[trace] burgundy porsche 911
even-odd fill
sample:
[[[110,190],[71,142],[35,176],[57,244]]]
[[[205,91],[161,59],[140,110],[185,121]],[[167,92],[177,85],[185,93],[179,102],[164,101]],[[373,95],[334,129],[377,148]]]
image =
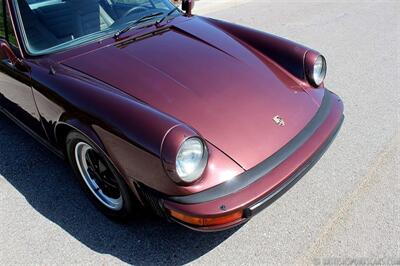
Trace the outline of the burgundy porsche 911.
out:
[[[279,37],[219,20],[192,15],[193,1],[183,0],[182,11],[167,0],[1,0],[0,34],[0,110],[44,145],[69,162],[87,195],[99,209],[109,217],[125,220],[140,211],[139,206],[146,206],[167,219],[197,230],[212,231],[227,229],[245,222],[269,205],[298,180],[317,162],[334,138],[343,121],[343,105],[339,97],[326,89],[323,83],[327,68],[325,59],[320,53]]]

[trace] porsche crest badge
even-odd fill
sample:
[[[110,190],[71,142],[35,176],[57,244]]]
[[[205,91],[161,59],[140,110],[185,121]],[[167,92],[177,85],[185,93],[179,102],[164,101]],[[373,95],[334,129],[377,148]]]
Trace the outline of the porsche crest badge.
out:
[[[275,124],[282,127],[286,125],[286,123],[284,119],[278,115],[274,117],[273,120]]]

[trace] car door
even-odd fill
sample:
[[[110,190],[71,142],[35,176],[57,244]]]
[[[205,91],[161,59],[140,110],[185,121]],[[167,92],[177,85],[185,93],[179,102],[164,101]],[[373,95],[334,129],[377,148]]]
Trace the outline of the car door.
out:
[[[6,3],[6,0],[0,0],[1,7],[0,16],[0,101],[0,106],[7,115],[18,123],[37,135],[44,137],[45,133],[41,124],[40,117],[33,96],[31,85],[31,81],[29,69],[22,69],[13,64],[12,59],[7,51],[8,48],[12,54],[19,58],[21,54],[18,46]]]

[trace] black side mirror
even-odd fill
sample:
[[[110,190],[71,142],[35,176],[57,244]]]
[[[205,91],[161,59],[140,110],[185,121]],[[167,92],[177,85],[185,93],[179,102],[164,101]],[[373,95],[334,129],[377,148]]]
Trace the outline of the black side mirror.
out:
[[[194,7],[195,0],[182,0],[182,10],[184,10],[188,16],[191,16],[192,15],[192,11]]]
[[[7,42],[3,41],[0,41],[0,48],[1,50],[4,54],[10,61],[12,65],[13,65],[19,70],[23,72],[27,72],[30,70],[28,65],[25,64],[22,59],[21,59],[16,55]]]

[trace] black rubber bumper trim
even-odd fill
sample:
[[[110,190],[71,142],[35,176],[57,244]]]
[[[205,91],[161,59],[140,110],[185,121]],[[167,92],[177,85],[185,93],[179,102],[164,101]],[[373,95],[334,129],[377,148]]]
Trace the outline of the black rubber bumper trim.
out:
[[[295,137],[281,149],[273,155],[256,166],[231,180],[206,190],[198,193],[186,196],[176,196],[167,198],[167,200],[183,204],[196,204],[211,201],[237,192],[247,187],[261,178],[266,175],[283,162],[304,144],[316,131],[324,122],[327,118],[331,110],[332,102],[332,93],[326,89],[321,105],[319,109],[313,118],[299,134]]]
[[[270,205],[292,187],[318,162],[334,140],[342,125],[344,120],[344,115],[335,130],[324,144],[319,149],[307,163],[305,164],[294,174],[274,191],[268,194],[268,196],[264,198],[250,207],[244,210],[244,218],[250,218],[258,213]]]

